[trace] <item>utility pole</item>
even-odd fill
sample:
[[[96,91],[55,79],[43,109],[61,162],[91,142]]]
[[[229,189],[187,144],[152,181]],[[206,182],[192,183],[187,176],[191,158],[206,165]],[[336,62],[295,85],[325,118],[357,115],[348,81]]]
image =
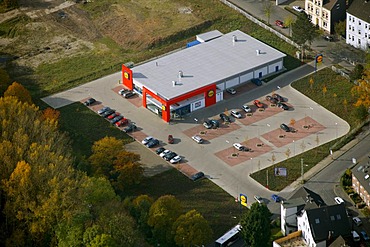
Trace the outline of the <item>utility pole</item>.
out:
[[[304,183],[304,169],[303,162],[303,158],[301,158],[301,173],[302,183]]]

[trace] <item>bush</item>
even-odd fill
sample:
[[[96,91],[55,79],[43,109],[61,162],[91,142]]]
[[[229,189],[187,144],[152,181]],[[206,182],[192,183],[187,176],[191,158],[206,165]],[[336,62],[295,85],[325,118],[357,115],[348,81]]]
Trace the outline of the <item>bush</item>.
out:
[[[353,82],[354,81],[358,79],[362,78],[363,73],[364,69],[364,68],[362,64],[357,64],[353,70],[350,74],[350,78]]]

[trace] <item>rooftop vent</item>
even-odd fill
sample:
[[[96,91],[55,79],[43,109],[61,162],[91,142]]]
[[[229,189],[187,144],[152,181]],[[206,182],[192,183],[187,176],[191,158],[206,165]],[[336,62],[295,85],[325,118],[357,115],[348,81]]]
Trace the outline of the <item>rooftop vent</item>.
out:
[[[234,45],[237,40],[237,38],[234,34],[232,37],[233,45]]]
[[[260,50],[256,50],[257,57],[260,53]]]
[[[368,173],[364,178],[365,178],[366,181],[370,176]]]
[[[359,166],[357,169],[358,173],[359,172],[363,169],[363,166]]]
[[[173,87],[177,86],[176,85],[176,81],[172,81]]]
[[[182,78],[183,76],[183,71],[179,70],[178,75],[179,78]]]

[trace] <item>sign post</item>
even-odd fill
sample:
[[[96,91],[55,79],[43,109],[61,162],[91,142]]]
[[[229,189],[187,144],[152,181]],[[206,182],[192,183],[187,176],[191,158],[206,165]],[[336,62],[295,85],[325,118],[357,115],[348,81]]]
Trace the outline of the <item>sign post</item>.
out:
[[[315,73],[317,70],[317,64],[318,64],[322,63],[323,59],[323,55],[322,54],[318,54],[317,56],[316,54],[315,61]]]

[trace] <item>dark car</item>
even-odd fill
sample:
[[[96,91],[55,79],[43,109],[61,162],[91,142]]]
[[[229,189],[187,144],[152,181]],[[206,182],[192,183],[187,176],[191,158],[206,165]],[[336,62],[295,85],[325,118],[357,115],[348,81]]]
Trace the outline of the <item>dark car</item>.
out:
[[[121,131],[124,131],[126,133],[135,131],[137,128],[138,127],[134,124],[132,123],[130,124],[125,128]]]
[[[251,82],[258,86],[261,86],[262,85],[262,81],[261,80],[257,78],[253,78],[252,80],[251,78]]]
[[[136,95],[133,91],[129,91],[123,94],[124,99],[125,98],[130,98]]]
[[[284,110],[289,110],[289,107],[284,103],[278,103],[277,105],[278,107],[283,109]]]
[[[269,95],[267,95],[265,99],[271,103],[272,104],[276,104],[277,102],[277,100],[271,96]]]
[[[174,152],[171,152],[167,154],[163,157],[166,161],[169,161],[176,156],[178,155]]]
[[[111,109],[105,112],[101,115],[102,117],[106,118],[116,112],[114,111],[116,110]]]
[[[151,148],[156,146],[159,145],[159,140],[155,139],[150,140],[146,145],[148,148]]]
[[[212,120],[214,119],[210,120],[211,124],[212,124],[212,128],[216,129],[217,128],[221,125],[220,124],[218,120]]]
[[[99,110],[98,109],[98,114],[101,115],[107,111],[112,109],[109,107],[104,107],[102,108]]]
[[[172,135],[168,135],[168,142],[169,144],[173,144],[174,143],[174,139]]]
[[[199,173],[196,173],[191,176],[191,180],[196,181],[204,177],[206,175],[202,172],[197,172]]]
[[[278,94],[274,93],[275,94],[272,94],[273,99],[274,98],[279,102],[284,102],[284,98]]]
[[[158,154],[158,155],[164,151],[165,150],[167,150],[163,147],[159,147],[159,148],[155,150],[156,154]]]
[[[203,124],[203,126],[207,129],[211,129],[213,126],[212,122],[210,120],[206,120]]]
[[[274,202],[279,202],[280,201],[280,197],[278,195],[274,194],[271,196],[271,197]]]
[[[89,106],[96,102],[97,101],[93,98],[91,98],[87,99],[84,103],[84,105]]]
[[[115,124],[116,123],[124,118],[122,115],[119,115],[110,120],[111,125],[112,124]]]
[[[370,239],[366,232],[363,230],[361,232],[360,230],[361,237],[362,237],[364,241],[369,241]]]
[[[325,38],[323,39],[330,42],[334,41],[334,38],[333,37],[329,35],[326,35],[322,38]]]
[[[283,124],[280,125],[280,128],[286,132],[290,132],[290,127],[283,123]]]
[[[222,113],[219,115],[222,121],[226,122],[230,122],[230,117],[223,113]]]

